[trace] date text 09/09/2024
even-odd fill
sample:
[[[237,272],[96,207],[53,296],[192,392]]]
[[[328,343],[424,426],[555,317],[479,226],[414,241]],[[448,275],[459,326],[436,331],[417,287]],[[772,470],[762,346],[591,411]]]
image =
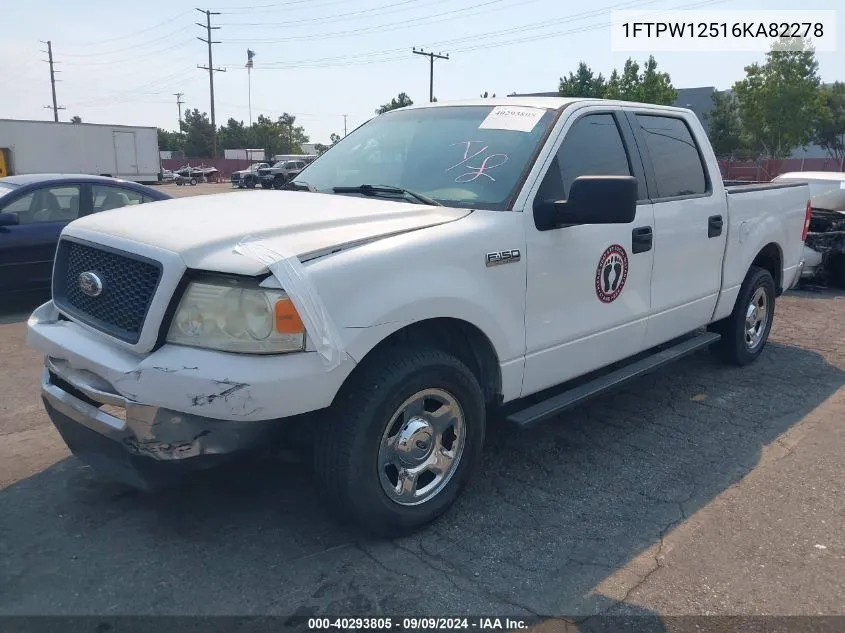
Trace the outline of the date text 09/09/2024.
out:
[[[308,630],[316,631],[327,630],[397,630],[418,631],[427,630],[434,631],[457,630],[497,630],[510,631],[526,629],[529,625],[524,619],[504,617],[403,617],[399,618],[385,617],[377,617],[321,618],[308,618],[307,624]]]
[[[622,24],[625,38],[634,38],[640,36],[648,38],[663,36],[673,38],[725,38],[729,37],[740,38],[803,38],[824,36],[824,24],[819,22],[773,22],[769,23],[741,22],[734,23],[722,22],[626,22]]]

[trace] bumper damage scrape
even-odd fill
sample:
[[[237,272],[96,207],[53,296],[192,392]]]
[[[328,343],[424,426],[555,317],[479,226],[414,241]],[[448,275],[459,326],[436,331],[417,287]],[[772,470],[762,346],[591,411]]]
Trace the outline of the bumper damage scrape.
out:
[[[295,306],[306,330],[306,334],[312,341],[323,360],[327,372],[339,367],[348,357],[337,329],[307,271],[295,254],[283,253],[268,247],[263,241],[246,236],[234,248],[234,252],[254,259],[266,265]]]

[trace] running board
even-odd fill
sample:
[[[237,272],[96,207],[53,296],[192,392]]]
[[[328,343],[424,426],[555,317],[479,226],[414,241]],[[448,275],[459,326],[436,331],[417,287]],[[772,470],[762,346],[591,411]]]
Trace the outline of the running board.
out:
[[[719,333],[703,332],[670,347],[661,349],[643,358],[532,405],[508,415],[506,419],[521,429],[527,429],[538,423],[569,409],[589,399],[611,390],[631,380],[639,377],[715,343],[722,339]]]

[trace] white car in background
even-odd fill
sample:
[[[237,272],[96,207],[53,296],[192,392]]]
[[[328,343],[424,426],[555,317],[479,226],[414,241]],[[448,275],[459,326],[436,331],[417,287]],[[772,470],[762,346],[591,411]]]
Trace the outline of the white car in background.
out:
[[[811,220],[804,251],[805,266],[803,274],[805,278],[825,278],[836,286],[845,287],[845,172],[788,172],[775,177],[772,182],[789,183],[806,183],[810,189]]]

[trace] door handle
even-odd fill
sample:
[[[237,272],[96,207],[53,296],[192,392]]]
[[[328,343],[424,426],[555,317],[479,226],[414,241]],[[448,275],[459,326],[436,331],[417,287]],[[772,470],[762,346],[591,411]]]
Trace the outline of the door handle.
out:
[[[647,226],[643,227],[639,227],[632,230],[632,253],[635,254],[649,251],[652,247],[653,239],[653,232],[651,227]]]
[[[711,238],[719,236],[722,234],[723,224],[723,219],[721,215],[717,215],[709,217],[708,222],[708,238]]]

